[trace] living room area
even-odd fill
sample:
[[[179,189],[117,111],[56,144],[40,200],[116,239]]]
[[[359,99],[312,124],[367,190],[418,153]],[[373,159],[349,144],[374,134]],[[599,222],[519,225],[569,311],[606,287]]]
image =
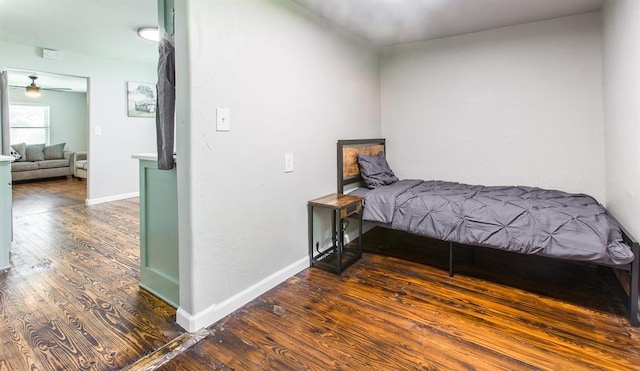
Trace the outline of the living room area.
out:
[[[142,39],[136,33],[136,27],[157,23],[156,1],[126,2],[121,8],[110,2],[82,1],[60,4],[41,1],[10,0],[2,3],[0,17],[0,72],[4,72],[9,107],[1,112],[11,112],[13,125],[1,137],[10,139],[2,148],[12,147],[10,208],[12,221],[11,268],[0,273],[0,295],[4,298],[3,309],[9,321],[2,325],[0,368],[19,369],[34,367],[44,369],[121,369],[184,333],[175,323],[175,309],[139,287],[139,240],[138,163],[131,154],[155,151],[155,117],[132,115],[129,111],[129,88],[132,83],[152,85],[156,82],[157,43]],[[27,93],[32,84],[39,88],[41,97],[30,97]],[[38,333],[33,339],[20,330],[21,325]],[[70,84],[73,79],[83,86],[77,89]],[[39,349],[34,343],[41,341],[47,346]]]
[[[34,71],[7,69],[6,74],[8,89],[8,115],[11,155],[14,159],[11,169],[12,182],[41,181],[63,177],[76,179],[82,181],[87,179],[88,162],[87,157],[88,141],[87,78]]]
[[[132,82],[155,84],[157,74],[156,67],[158,55],[157,44],[141,38],[136,34],[136,27],[157,23],[156,2],[152,0],[128,4],[123,8],[99,1],[79,2],[62,6],[40,1],[4,1],[0,19],[0,70],[11,74],[22,70],[23,75],[20,81],[8,83],[18,88],[9,87],[11,99],[19,99],[26,105],[35,101],[26,95],[26,89],[33,81],[28,76],[36,76],[35,85],[41,88],[52,88],[60,91],[41,90],[43,98],[48,92],[61,96],[75,96],[76,105],[83,106],[72,110],[76,116],[82,111],[85,115],[82,128],[56,119],[59,110],[50,106],[51,134],[49,145],[65,143],[64,151],[87,153],[86,174],[86,203],[90,205],[134,197],[138,194],[138,161],[131,159],[131,154],[153,152],[155,148],[155,120],[151,117],[133,117],[128,114],[128,84]],[[53,77],[65,79],[79,77],[85,86],[85,94],[59,90],[70,87],[65,82],[48,80]],[[76,131],[55,134],[57,124]],[[81,20],[91,16],[91,27],[82,26]],[[22,143],[21,139],[11,138],[6,146]],[[82,171],[76,171],[72,176],[76,181],[83,176]],[[60,18],[68,19],[63,28],[59,23]],[[17,161],[13,165],[34,168]]]

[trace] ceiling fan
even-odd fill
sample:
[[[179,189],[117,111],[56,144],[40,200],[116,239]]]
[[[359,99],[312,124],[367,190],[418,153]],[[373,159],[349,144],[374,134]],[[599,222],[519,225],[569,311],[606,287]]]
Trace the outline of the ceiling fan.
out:
[[[28,76],[31,80],[31,84],[25,87],[26,95],[33,97],[37,97],[41,95],[41,90],[54,91],[69,91],[73,89],[69,88],[61,88],[45,87],[39,86],[35,83],[39,76],[33,75]],[[21,86],[10,85],[13,87],[21,88]]]

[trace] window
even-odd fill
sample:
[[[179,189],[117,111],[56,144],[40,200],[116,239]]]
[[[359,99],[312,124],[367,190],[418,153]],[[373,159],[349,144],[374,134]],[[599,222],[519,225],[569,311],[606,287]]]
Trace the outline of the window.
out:
[[[11,143],[42,144],[40,143],[49,144],[49,106],[25,105],[10,105],[9,109],[10,133]]]

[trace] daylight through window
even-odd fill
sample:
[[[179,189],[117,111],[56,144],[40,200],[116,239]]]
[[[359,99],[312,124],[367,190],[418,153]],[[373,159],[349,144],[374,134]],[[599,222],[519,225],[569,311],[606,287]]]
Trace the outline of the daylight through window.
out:
[[[25,105],[10,105],[9,109],[10,123],[10,135],[11,143],[42,144],[49,144],[49,106]]]

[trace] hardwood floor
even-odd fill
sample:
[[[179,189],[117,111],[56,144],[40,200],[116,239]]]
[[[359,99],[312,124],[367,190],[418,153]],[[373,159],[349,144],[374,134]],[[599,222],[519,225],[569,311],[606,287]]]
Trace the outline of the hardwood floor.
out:
[[[165,344],[184,332],[174,323],[175,309],[139,288],[139,240],[138,199],[132,199],[85,207],[86,183],[73,179],[63,179],[50,181],[14,184],[14,239],[11,258],[13,268],[0,274],[0,370],[16,370],[121,369]]]
[[[355,369],[398,370],[402,369],[483,370],[575,370],[586,369],[629,370],[640,369],[640,329],[628,326],[624,295],[609,268],[456,246],[455,277],[449,277],[447,244],[376,228],[363,237],[368,253],[340,276],[317,269],[307,269],[203,331],[186,335],[174,322],[175,310],[138,287],[138,201],[133,199],[85,207],[83,184],[71,179],[47,183],[15,184],[13,269],[0,274],[0,370],[132,369],[197,370],[220,369]],[[30,192],[46,202],[37,205],[28,196]]]
[[[68,179],[63,178],[43,181],[17,182],[12,185],[13,203],[13,212],[14,218],[17,217],[50,211],[65,207],[73,206],[84,205],[86,197],[86,181],[82,181],[75,179]]]
[[[447,276],[448,250],[444,243],[380,230],[365,234],[364,245],[377,253],[368,253],[339,277],[315,268],[305,270],[209,328],[210,336],[163,366],[165,370],[241,369],[362,369],[393,370],[416,369],[470,370],[568,370],[591,369],[622,370],[640,369],[640,330],[628,325],[623,298],[610,270],[588,265],[460,247],[456,248],[455,278]],[[401,256],[405,259],[386,256],[381,253]],[[424,250],[425,244],[430,245],[428,254]]]

